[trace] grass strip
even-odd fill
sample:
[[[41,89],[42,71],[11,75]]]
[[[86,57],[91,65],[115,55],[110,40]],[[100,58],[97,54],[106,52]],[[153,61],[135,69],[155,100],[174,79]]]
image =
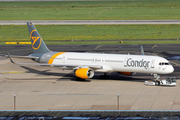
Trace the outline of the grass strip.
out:
[[[84,44],[90,44],[88,45],[93,44],[180,44],[180,40],[176,41],[178,40],[164,40],[166,41],[158,40],[155,41],[154,39],[153,41],[151,40],[147,41],[123,41],[123,43],[121,43],[118,41],[90,41],[74,42],[62,42],[60,41],[56,42],[46,41],[45,43],[48,45],[63,45],[78,44],[82,44],[86,45]],[[0,45],[6,45],[5,42],[0,42]]]
[[[36,2],[38,1],[30,2],[0,2],[0,20],[136,20],[159,19],[180,19],[180,0],[133,0],[128,1],[124,0],[125,1],[69,1],[49,1],[51,2],[46,1]]]
[[[179,33],[180,29],[180,25],[36,25],[37,29],[44,41],[56,41],[67,40],[72,41],[81,40],[85,41],[92,40],[141,40],[165,39],[168,40],[175,40],[180,39],[180,35]],[[20,25],[22,26],[14,25],[0,25],[0,41],[3,42],[22,42],[22,41],[26,42],[30,42],[29,31],[28,33],[27,26],[25,25]]]

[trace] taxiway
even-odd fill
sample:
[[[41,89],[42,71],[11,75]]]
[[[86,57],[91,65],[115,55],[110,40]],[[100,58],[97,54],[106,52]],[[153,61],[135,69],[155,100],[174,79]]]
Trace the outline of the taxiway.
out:
[[[73,75],[71,70],[64,70],[56,68],[49,67],[29,66],[21,66],[10,63],[10,61],[4,57],[0,57],[0,110],[13,110],[13,94],[17,94],[16,105],[16,110],[117,110],[117,94],[120,94],[120,110],[179,110],[180,104],[180,83],[177,79],[177,87],[148,86],[144,85],[144,80],[152,80],[153,76],[146,74],[138,74],[134,76],[124,76],[117,73],[113,73],[109,74],[111,79],[99,79],[99,75],[102,73],[97,73],[93,78],[85,81],[77,81]],[[140,45],[48,45],[49,49],[55,51],[68,51],[89,52],[93,52],[123,54],[140,54]],[[180,56],[179,51],[180,45],[143,45],[144,47],[145,54],[158,55],[163,57],[167,57]],[[5,54],[8,52],[13,55],[27,55],[33,52],[30,45],[2,45],[0,48],[0,54]],[[161,78],[163,79],[169,76],[176,76],[179,80],[180,76],[179,59],[170,60],[174,65],[175,70],[174,73],[167,75],[162,75]],[[19,62],[32,62],[31,60],[19,59],[14,59],[14,61]]]

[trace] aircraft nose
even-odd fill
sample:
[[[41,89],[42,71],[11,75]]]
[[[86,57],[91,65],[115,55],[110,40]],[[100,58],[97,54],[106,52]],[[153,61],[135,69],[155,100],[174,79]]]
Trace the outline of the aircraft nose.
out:
[[[172,66],[170,66],[169,71],[171,74],[174,70],[174,67]]]

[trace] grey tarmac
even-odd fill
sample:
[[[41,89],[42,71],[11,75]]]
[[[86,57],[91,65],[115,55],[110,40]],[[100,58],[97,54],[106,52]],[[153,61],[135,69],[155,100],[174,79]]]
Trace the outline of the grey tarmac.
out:
[[[27,22],[31,22],[36,25],[110,25],[131,24],[180,24],[180,20],[0,20],[0,25],[26,25]]]
[[[180,106],[180,80],[179,82],[180,74],[179,76],[180,70],[179,66],[180,62],[179,59],[169,61],[176,63],[178,66],[174,65],[175,70],[173,74],[163,75],[160,77],[163,79],[169,76],[176,76],[178,85],[175,87],[149,86],[144,86],[144,81],[153,79],[153,76],[146,74],[138,74],[134,76],[124,76],[117,73],[110,73],[110,79],[99,79],[99,75],[102,73],[97,73],[93,78],[83,81],[77,81],[73,75],[71,70],[64,70],[57,68],[50,67],[28,66],[21,66],[13,64],[7,59],[1,56],[0,58],[0,110],[13,110],[13,94],[17,94],[17,99],[16,106],[17,110],[117,110],[117,94],[120,94],[120,110],[179,110]],[[140,45],[105,45],[48,45],[49,49],[56,51],[97,52],[101,53],[130,54],[140,54]],[[167,57],[180,56],[179,51],[180,45],[176,44],[172,45],[156,45],[154,48],[154,45],[143,45],[145,54],[155,54],[163,57]],[[30,45],[0,45],[0,54],[5,54],[8,52],[13,55],[27,55],[33,52]],[[14,59],[14,61],[19,62],[32,62],[31,60],[19,59]]]

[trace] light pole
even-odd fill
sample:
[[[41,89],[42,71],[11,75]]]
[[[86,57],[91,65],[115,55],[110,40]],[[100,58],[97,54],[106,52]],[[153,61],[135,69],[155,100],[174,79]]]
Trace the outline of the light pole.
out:
[[[14,99],[14,110],[16,110],[16,96],[18,95],[14,94],[13,93]]]
[[[117,110],[119,110],[119,98],[120,94],[117,94]]]

